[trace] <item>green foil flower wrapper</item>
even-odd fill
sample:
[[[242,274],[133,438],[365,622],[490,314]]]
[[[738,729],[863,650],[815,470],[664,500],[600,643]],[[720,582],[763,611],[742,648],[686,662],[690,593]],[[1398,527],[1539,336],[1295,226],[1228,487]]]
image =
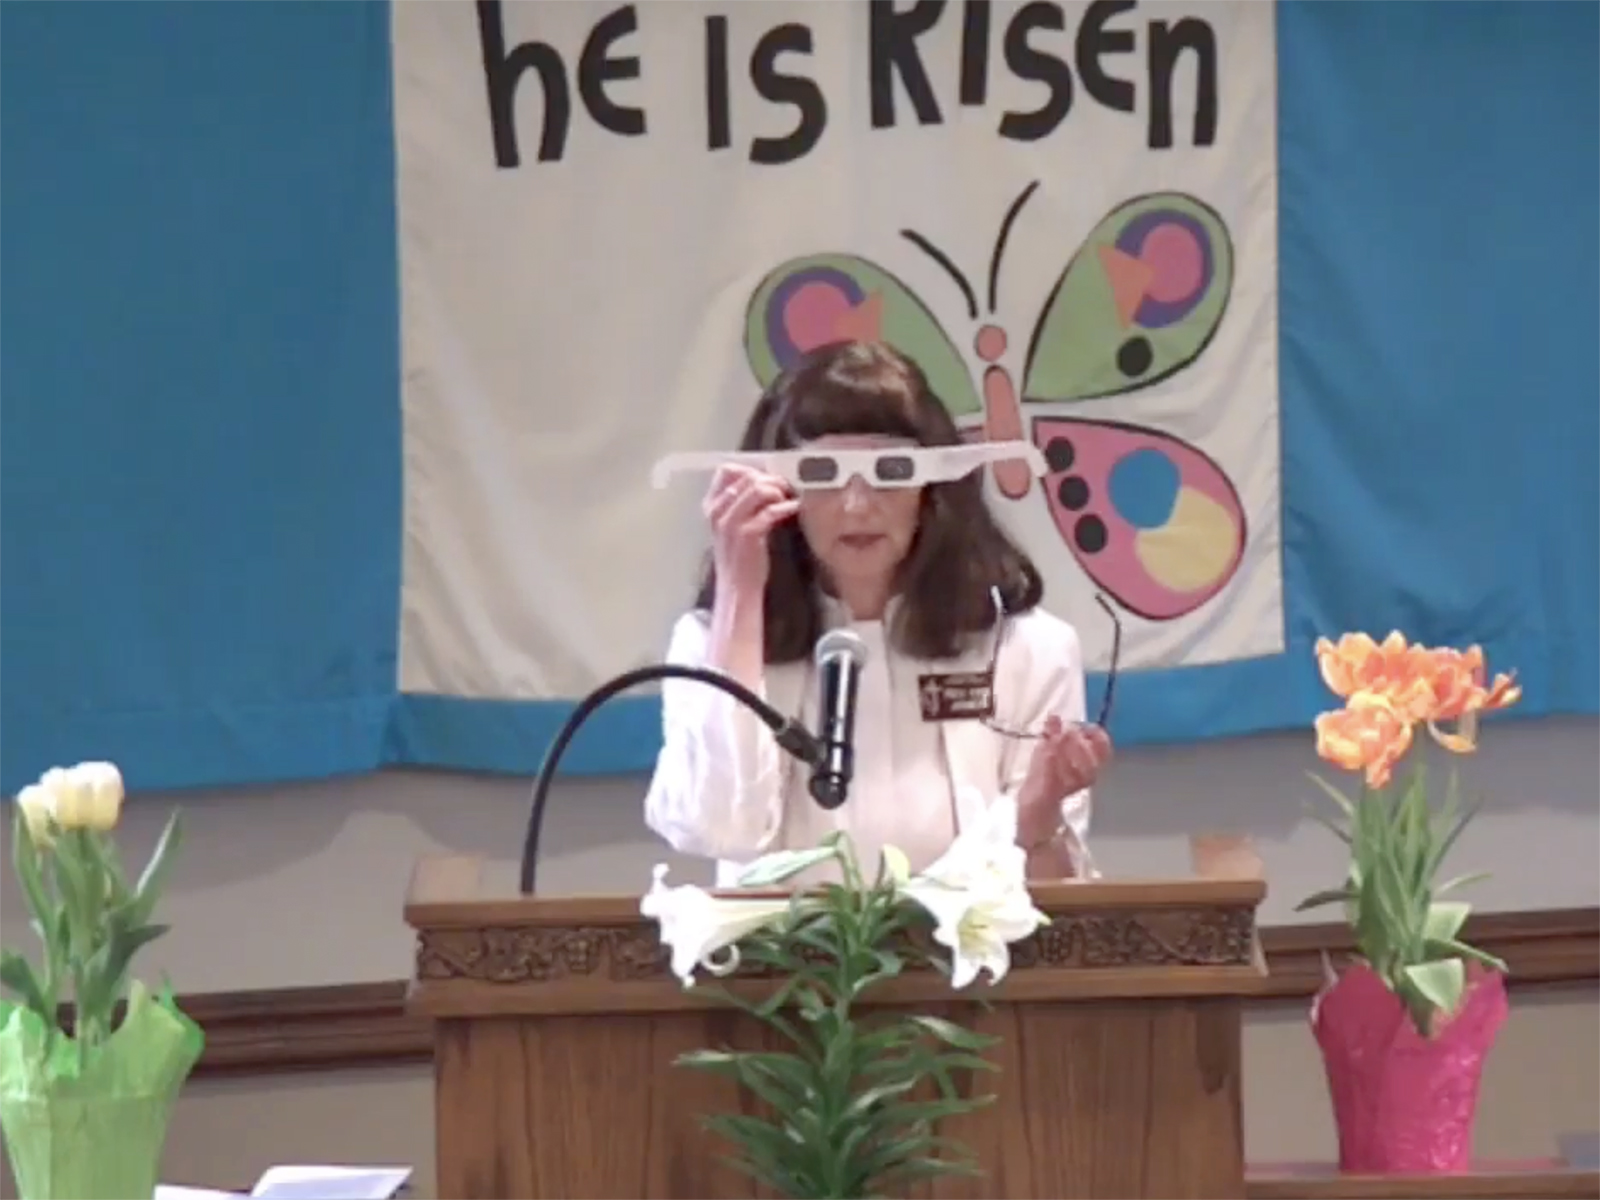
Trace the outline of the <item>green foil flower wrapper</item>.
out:
[[[177,1008],[170,995],[152,996],[142,984],[133,982],[123,1022],[99,1045],[84,1046],[50,1025],[32,1009],[0,999],[0,1118],[22,1200],[144,1200],[155,1193],[170,1114],[180,1089],[199,1058],[205,1039],[200,1027]]]

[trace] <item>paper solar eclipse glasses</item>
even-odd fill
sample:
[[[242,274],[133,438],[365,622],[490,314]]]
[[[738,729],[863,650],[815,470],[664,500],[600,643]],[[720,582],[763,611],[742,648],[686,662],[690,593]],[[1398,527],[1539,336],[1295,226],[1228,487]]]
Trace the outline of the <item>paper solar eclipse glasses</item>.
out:
[[[750,466],[780,478],[797,491],[838,489],[857,476],[875,488],[906,488],[959,480],[986,464],[1017,460],[1026,461],[1036,478],[1047,473],[1045,457],[1033,443],[1019,441],[967,443],[934,447],[916,446],[863,449],[806,449],[781,451],[729,452],[710,451],[669,454],[656,462],[651,473],[654,487],[663,488],[675,474],[709,473],[726,464]]]

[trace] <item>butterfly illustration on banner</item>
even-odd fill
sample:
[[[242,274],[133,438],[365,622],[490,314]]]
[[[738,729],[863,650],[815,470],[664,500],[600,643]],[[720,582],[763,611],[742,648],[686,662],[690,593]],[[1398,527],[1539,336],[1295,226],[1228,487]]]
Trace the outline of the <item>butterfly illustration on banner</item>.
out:
[[[1101,219],[1063,269],[1027,346],[1020,393],[1001,361],[1009,341],[999,324],[986,320],[972,342],[983,368],[980,388],[962,355],[926,304],[899,279],[870,260],[850,254],[816,254],[790,260],[767,275],[754,293],[746,316],[745,347],[752,369],[763,387],[810,349],[839,340],[884,341],[916,361],[969,439],[1014,440],[1024,436],[1023,405],[1064,403],[1129,393],[1167,379],[1198,359],[1223,319],[1232,284],[1233,252],[1227,229],[1215,210],[1189,195],[1167,191],[1126,200]],[[1174,620],[1194,611],[1218,593],[1237,572],[1246,540],[1246,518],[1236,487],[1213,459],[1177,436],[1133,423],[1050,414],[1031,418],[1031,435],[1049,466],[1041,487],[1060,536],[1090,580],[1129,611],[1152,621]],[[1000,262],[1015,219],[1039,185],[1035,181],[1013,202],[1002,223],[990,264],[987,298],[990,317],[997,311]],[[952,261],[920,234],[906,229],[901,235],[936,261],[959,285],[972,321],[980,321],[978,297]],[[1000,494],[1017,502],[1030,492],[1033,480],[1025,463],[991,465]]]

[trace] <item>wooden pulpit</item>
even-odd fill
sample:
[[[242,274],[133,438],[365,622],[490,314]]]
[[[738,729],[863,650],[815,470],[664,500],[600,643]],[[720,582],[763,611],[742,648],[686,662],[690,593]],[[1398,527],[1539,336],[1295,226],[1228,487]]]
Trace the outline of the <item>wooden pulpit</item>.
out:
[[[405,914],[418,939],[409,1009],[434,1021],[438,1195],[444,1199],[748,1197],[759,1189],[722,1160],[729,1148],[699,1126],[699,1116],[748,1103],[732,1082],[672,1065],[676,1055],[696,1048],[759,1045],[766,1031],[701,987],[687,990],[671,975],[653,923],[641,918],[637,898],[521,898],[508,875],[499,887],[479,859],[423,859],[414,875]],[[1001,1070],[976,1081],[998,1097],[992,1105],[949,1122],[943,1131],[976,1151],[986,1176],[943,1180],[918,1195],[989,1197],[1242,1197],[1244,1193],[1241,1075],[1242,998],[1263,988],[1265,969],[1256,934],[1256,910],[1266,891],[1253,855],[1207,853],[1211,871],[1173,882],[1103,882],[1042,885],[1034,897],[1051,922],[1014,950],[1012,971],[1002,984],[956,995],[937,972],[911,972],[883,986],[884,1002],[944,1016],[1002,1038],[991,1054]]]

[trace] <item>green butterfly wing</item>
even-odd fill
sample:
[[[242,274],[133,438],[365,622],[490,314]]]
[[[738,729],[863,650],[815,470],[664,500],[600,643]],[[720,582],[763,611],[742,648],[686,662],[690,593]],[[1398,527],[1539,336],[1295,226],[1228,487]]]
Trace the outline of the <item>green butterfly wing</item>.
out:
[[[1057,281],[1028,347],[1022,395],[1034,402],[1066,401],[1115,395],[1150,386],[1185,368],[1201,354],[1221,324],[1231,292],[1234,270],[1233,248],[1227,227],[1214,209],[1186,193],[1166,192],[1140,196],[1120,204],[1099,222]]]
[[[811,349],[839,340],[882,341],[914,360],[927,377],[934,392],[956,420],[981,414],[983,408],[967,365],[930,309],[900,279],[862,257],[844,254],[817,254],[789,260],[766,275],[755,290],[746,311],[745,348],[752,369],[763,388]]]

